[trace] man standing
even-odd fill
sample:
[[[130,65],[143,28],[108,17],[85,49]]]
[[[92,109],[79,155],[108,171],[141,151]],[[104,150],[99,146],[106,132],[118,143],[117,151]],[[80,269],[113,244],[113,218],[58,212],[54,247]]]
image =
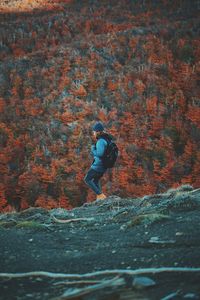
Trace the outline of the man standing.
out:
[[[111,139],[111,135],[108,134],[104,132],[104,127],[102,123],[98,122],[92,127],[93,131],[93,135],[96,140],[97,140],[96,145],[92,145],[91,148],[91,154],[94,158],[94,160],[89,170],[84,178],[85,183],[93,190],[96,195],[96,200],[102,200],[106,198],[106,195],[102,193],[102,191],[101,186],[99,181],[102,176],[103,176],[107,169],[103,164],[102,159],[108,143],[106,140]]]

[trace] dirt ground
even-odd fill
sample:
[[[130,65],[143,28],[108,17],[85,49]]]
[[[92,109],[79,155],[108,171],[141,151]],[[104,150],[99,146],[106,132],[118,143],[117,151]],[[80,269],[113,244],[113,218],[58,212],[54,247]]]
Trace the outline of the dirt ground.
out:
[[[20,213],[0,214],[0,299],[4,300],[25,299],[78,299],[97,300],[106,299],[111,300],[124,299],[200,299],[200,190],[184,190],[170,191],[166,194],[147,196],[136,199],[122,199],[113,195],[105,200],[86,204],[81,207],[69,211],[61,209],[47,210],[40,208],[31,208]],[[85,277],[81,280],[67,279],[62,277],[54,278],[39,274],[23,277],[12,278],[10,273],[14,274],[35,271],[41,271],[66,274],[80,274],[95,273],[86,279],[101,282],[118,277],[121,282],[95,288],[95,282],[87,282]],[[154,272],[146,270],[144,274],[132,275],[132,271],[146,268],[153,268]],[[68,220],[68,223],[58,223],[57,219]],[[169,271],[161,269],[169,267],[174,269]],[[117,270],[110,275],[108,270]],[[78,291],[83,294],[78,297]],[[99,270],[105,273],[99,274]]]

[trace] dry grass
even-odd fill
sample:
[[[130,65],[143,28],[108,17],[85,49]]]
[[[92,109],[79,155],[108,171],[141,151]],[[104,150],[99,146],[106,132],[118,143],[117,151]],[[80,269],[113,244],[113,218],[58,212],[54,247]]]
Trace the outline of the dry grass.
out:
[[[62,7],[62,4],[65,4],[73,2],[73,0],[64,0],[60,1],[56,0],[1,0],[0,3],[0,12],[9,12],[22,11],[20,12],[30,11],[36,9],[51,9],[55,8]]]
[[[139,215],[133,218],[131,221],[127,222],[127,228],[143,224],[148,225],[152,224],[153,223],[162,222],[166,221],[170,219],[170,216],[168,215],[163,214],[159,213],[152,213],[148,214],[145,214]]]
[[[9,227],[26,228],[37,228],[35,229],[44,228],[45,226],[45,225],[35,221],[18,221],[13,220],[9,221],[1,221],[0,223],[0,227],[9,228]]]

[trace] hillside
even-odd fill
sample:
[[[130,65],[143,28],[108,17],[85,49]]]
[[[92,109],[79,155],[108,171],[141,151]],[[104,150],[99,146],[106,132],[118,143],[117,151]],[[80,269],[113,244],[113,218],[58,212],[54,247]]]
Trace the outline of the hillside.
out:
[[[17,11],[22,12],[33,12],[33,11],[37,12],[40,10],[57,9],[61,8],[64,4],[68,4],[73,2],[73,0],[8,0],[1,0],[0,7],[0,12],[3,13],[13,13]]]
[[[94,200],[94,196],[82,180],[92,161],[89,155],[91,143],[91,126],[97,120],[101,120],[109,132],[114,135],[120,150],[120,156],[115,168],[104,177],[102,183],[104,192],[109,195],[115,194],[121,197],[139,197],[144,195],[164,192],[168,189],[183,184],[190,184],[196,188],[200,186],[200,150],[199,63],[200,50],[199,31],[199,1],[130,1],[126,0],[118,1],[43,1],[46,6],[40,7],[41,1],[19,1],[1,1],[0,12],[0,183],[0,211],[24,210],[31,206],[48,208],[72,208]],[[6,5],[12,4],[12,10]]]
[[[156,194],[138,198],[121,198],[117,196],[110,197],[105,200],[86,203],[82,206],[71,210],[57,209],[47,210],[43,208],[30,208],[19,213],[0,214],[0,267],[0,294],[2,300],[25,300],[29,299],[54,300],[72,299],[87,300],[121,300],[146,299],[150,300],[165,299],[200,299],[200,238],[200,189],[194,189],[190,186],[186,185],[178,188],[169,190],[163,194]],[[65,220],[65,223],[59,223],[58,220]]]

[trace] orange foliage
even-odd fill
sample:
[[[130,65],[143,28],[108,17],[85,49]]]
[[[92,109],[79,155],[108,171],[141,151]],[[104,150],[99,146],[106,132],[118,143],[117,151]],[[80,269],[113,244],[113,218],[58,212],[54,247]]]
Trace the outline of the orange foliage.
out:
[[[142,167],[140,165],[137,169],[137,176],[140,180],[141,179],[144,177],[144,171]]]
[[[152,122],[151,123],[151,127],[148,131],[148,133],[151,137],[153,135],[157,135],[160,136],[158,135],[162,132],[161,131],[164,127],[163,120],[161,118],[157,117],[158,118],[153,118]]]
[[[179,48],[181,48],[185,45],[186,41],[182,38],[178,40],[177,44]]]
[[[101,86],[101,82],[96,80],[89,80],[88,85],[88,91],[91,91],[89,92],[94,91],[95,91]]]
[[[146,103],[147,111],[149,114],[155,114],[157,110],[158,106],[158,100],[156,96],[153,97],[148,99],[147,99]]]
[[[118,87],[118,83],[113,81],[114,80],[109,80],[108,83],[108,89],[109,91],[113,91],[117,89]]]
[[[128,179],[129,177],[128,173],[126,169],[122,170],[121,168],[120,173],[120,175],[118,183],[121,188],[126,188],[128,185]]]
[[[191,68],[189,64],[185,63],[182,63],[179,67],[179,76],[183,77],[187,77],[190,76],[191,72]]]
[[[1,182],[0,185],[0,211],[4,211],[4,209],[5,209],[7,205],[7,201],[5,195],[5,189],[3,184]]]
[[[142,94],[143,93],[145,89],[145,85],[141,80],[137,79],[134,81],[134,82],[136,90],[138,93],[138,94]]]
[[[138,38],[132,38],[131,40],[130,38],[129,45],[131,48],[135,49],[135,48],[138,43]]]
[[[33,96],[34,92],[34,91],[31,87],[27,87],[24,91],[24,94],[25,98],[28,98]]]
[[[117,110],[118,109],[114,108],[109,112],[108,116],[109,120],[115,120],[117,117]]]
[[[26,114],[28,115],[35,116],[39,115],[43,113],[43,109],[42,109],[40,100],[37,98],[33,98],[35,99],[27,99],[23,100],[23,102]]]
[[[14,56],[19,57],[20,56],[24,56],[26,53],[23,49],[19,48],[14,48],[13,46],[13,50],[12,48]]]
[[[154,177],[156,180],[160,180],[160,169],[161,171],[160,162],[158,160],[154,160],[153,162],[154,172]]]
[[[67,209],[69,210],[73,208],[71,204],[70,205],[68,197],[61,195],[58,200],[58,206],[61,208]]]
[[[106,114],[105,110],[101,109],[98,113],[98,117],[100,121],[101,119],[101,121],[106,123],[108,119],[107,112]]]
[[[27,203],[26,199],[23,199],[22,197],[20,204],[20,206],[21,210],[25,210],[25,209],[29,208],[29,204]]]
[[[200,160],[197,139],[200,127],[199,89],[198,82],[200,43],[195,30],[192,31],[192,24],[196,22],[195,18],[173,23],[174,31],[166,17],[169,13],[171,17],[182,10],[182,3],[175,1],[170,8],[167,1],[161,1],[159,8],[150,2],[145,6],[138,1],[113,1],[111,11],[104,2],[93,1],[92,9],[85,1],[77,18],[76,4],[69,7],[70,18],[66,4],[74,1],[62,0],[13,0],[9,1],[1,0],[0,11],[16,9],[20,11],[36,8],[53,9],[53,14],[48,12],[38,16],[37,11],[33,11],[34,18],[19,14],[10,22],[2,20],[5,30],[0,37],[3,47],[0,56],[6,71],[1,80],[0,111],[0,171],[1,175],[0,194],[0,210],[7,211],[11,209],[6,198],[8,190],[14,199],[21,199],[21,209],[26,209],[35,198],[30,193],[31,187],[37,188],[39,195],[34,205],[50,208],[58,206],[69,209],[85,196],[88,202],[94,200],[94,194],[85,186],[83,194],[83,177],[92,160],[89,154],[91,140],[88,134],[95,119],[102,120],[108,127],[108,131],[116,137],[121,152],[116,167],[103,182],[103,188],[109,193],[118,192],[122,195],[144,195],[186,182],[199,186]],[[130,28],[142,28],[143,34],[135,34]],[[190,28],[192,34],[186,33],[185,28]],[[49,197],[51,190],[57,197]],[[151,34],[145,27],[152,28]],[[62,15],[56,11],[62,9]],[[66,193],[64,187],[68,191],[70,196]],[[12,189],[9,182],[13,182]]]
[[[43,181],[41,182],[49,183],[54,182],[55,176],[56,175],[51,172],[52,171],[47,170],[41,166],[37,165],[39,166],[34,165],[31,170],[33,174],[37,175],[38,180]]]
[[[52,197],[44,195],[40,195],[37,199],[35,203],[35,206],[44,207],[42,208],[51,209],[56,208],[58,206],[57,203]]]
[[[188,112],[186,114],[187,118],[193,122],[199,129],[200,127],[200,107],[195,107],[191,105],[189,105],[188,110]]]
[[[3,112],[5,108],[5,100],[4,99],[0,97],[0,113],[4,113]]]
[[[72,90],[73,95],[81,97],[86,97],[87,96],[87,92],[83,85],[81,85],[76,89]]]
[[[89,32],[91,28],[91,21],[90,20],[86,20],[85,24],[85,28],[86,32]]]
[[[159,65],[164,63],[163,58],[162,58],[155,54],[151,54],[148,60],[149,63],[155,64]]]
[[[73,114],[68,111],[65,112],[59,116],[58,117],[63,123],[67,125],[68,124],[74,121],[74,117]]]

